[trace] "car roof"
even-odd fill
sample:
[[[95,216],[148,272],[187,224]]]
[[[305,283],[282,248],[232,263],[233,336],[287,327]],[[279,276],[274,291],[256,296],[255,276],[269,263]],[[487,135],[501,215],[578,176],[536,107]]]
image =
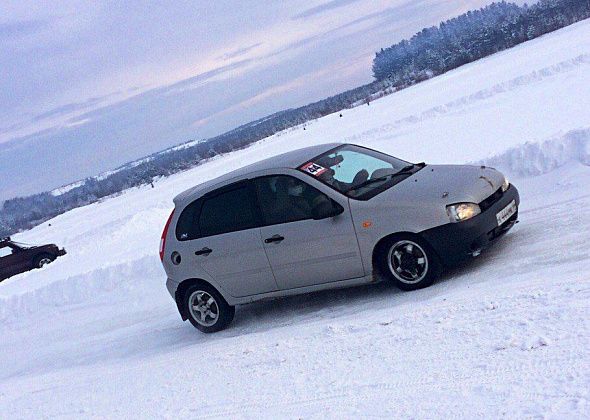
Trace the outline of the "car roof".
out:
[[[178,195],[174,198],[174,202],[177,204],[198,198],[204,192],[212,187],[237,178],[245,178],[248,174],[262,170],[286,168],[294,169],[311,159],[336,147],[343,145],[345,143],[330,143],[307,147],[284,153],[279,155],[273,156],[232,171],[188,189]]]

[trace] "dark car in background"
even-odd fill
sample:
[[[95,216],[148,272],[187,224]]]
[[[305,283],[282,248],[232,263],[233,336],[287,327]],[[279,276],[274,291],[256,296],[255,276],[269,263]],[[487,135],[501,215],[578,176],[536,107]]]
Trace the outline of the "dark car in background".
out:
[[[35,246],[18,243],[13,241],[9,238],[0,239],[0,281],[10,277],[36,268],[40,268],[52,262],[57,258],[66,254],[65,249],[60,249],[56,244],[51,244]]]

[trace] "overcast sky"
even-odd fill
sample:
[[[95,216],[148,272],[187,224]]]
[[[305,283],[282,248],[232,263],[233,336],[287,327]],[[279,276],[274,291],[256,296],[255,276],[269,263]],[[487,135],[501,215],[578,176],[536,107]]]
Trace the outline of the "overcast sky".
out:
[[[371,81],[371,61],[375,52],[427,26],[490,2],[486,0],[319,0],[111,1],[67,1],[3,0],[0,6],[0,199],[42,191],[116,167],[126,162],[185,141],[213,136],[248,121],[285,108],[296,107]]]

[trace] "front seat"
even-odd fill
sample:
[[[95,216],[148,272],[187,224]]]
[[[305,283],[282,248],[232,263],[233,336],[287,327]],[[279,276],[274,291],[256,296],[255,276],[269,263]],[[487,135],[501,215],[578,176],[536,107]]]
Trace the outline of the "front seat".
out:
[[[369,179],[369,174],[367,170],[363,169],[362,168],[355,176],[352,182],[352,186],[354,187],[361,184]]]

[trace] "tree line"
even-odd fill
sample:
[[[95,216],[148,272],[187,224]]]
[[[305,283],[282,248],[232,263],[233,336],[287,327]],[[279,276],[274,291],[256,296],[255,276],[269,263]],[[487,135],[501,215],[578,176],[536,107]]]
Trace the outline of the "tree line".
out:
[[[590,17],[590,0],[541,0],[531,6],[526,5],[522,6],[505,2],[494,3],[479,10],[471,11],[444,22],[437,26],[424,29],[408,40],[404,40],[392,46],[377,52],[373,62],[373,74],[376,80],[389,81],[393,87],[404,87],[446,72],[479,59],[509,48],[584,19]]]

